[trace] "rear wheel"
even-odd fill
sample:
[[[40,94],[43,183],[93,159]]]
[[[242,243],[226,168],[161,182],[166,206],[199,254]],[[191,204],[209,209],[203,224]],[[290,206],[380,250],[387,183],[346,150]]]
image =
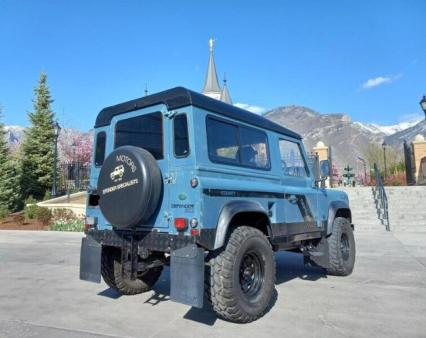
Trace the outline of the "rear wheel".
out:
[[[353,270],[355,262],[355,243],[353,231],[349,222],[346,218],[338,217],[334,220],[332,234],[328,237],[329,255],[330,263],[327,272],[328,274],[342,276],[346,276],[351,274]]]
[[[206,295],[216,313],[223,318],[235,322],[250,322],[262,316],[265,312],[275,291],[275,261],[271,246],[265,235],[257,229],[245,226],[240,226],[233,231],[225,248],[211,257],[206,271]]]
[[[117,290],[126,295],[132,295],[142,293],[150,290],[160,277],[163,267],[161,266],[150,269],[138,274],[138,279],[132,280],[123,277],[122,273],[120,249],[105,247],[102,251],[102,258],[101,273],[105,282],[108,286]]]

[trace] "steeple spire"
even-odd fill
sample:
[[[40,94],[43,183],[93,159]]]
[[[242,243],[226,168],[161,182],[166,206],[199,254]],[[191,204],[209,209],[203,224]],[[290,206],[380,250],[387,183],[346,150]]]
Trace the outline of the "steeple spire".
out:
[[[221,90],[218,79],[213,55],[214,39],[210,37],[209,42],[209,58],[207,74],[206,75],[204,87],[202,91],[203,94],[208,96],[219,100],[221,96]]]
[[[227,84],[226,74],[224,74],[223,87],[221,94],[220,100],[226,103],[231,104],[232,104],[232,100],[229,93],[228,89]]]

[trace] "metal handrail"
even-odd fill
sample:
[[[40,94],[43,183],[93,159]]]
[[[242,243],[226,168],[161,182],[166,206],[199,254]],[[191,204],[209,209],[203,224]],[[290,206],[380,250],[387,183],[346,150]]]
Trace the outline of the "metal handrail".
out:
[[[387,195],[385,190],[383,181],[381,176],[380,171],[376,163],[374,163],[375,185],[372,189],[375,203],[378,215],[378,217],[383,225],[385,225],[386,230],[390,232],[388,201]]]

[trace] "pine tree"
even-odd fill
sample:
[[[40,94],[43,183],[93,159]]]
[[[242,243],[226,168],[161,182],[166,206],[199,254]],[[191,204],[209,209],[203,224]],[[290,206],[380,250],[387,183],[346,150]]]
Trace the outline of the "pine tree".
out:
[[[17,161],[12,158],[9,152],[5,137],[6,133],[2,119],[2,110],[0,106],[0,178],[0,207],[6,208],[10,211],[14,211],[18,209],[20,205],[20,185],[19,165]]]
[[[50,188],[52,184],[53,164],[53,156],[54,130],[53,128],[54,114],[51,108],[52,99],[47,84],[47,77],[45,73],[41,73],[39,80],[38,85],[34,90],[35,95],[34,104],[34,112],[29,112],[28,114],[31,125],[25,132],[25,136],[22,146],[22,182],[23,194],[25,198],[31,195],[40,200]]]

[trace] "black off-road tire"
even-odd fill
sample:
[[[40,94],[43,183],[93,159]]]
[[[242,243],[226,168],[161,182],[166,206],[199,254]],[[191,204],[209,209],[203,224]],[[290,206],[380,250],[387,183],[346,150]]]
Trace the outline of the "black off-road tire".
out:
[[[206,268],[205,289],[207,298],[211,304],[214,311],[221,317],[232,322],[245,323],[253,321],[261,317],[266,311],[275,292],[275,280],[276,268],[274,256],[271,246],[266,236],[260,230],[246,226],[241,226],[233,230],[225,247],[218,251],[211,254]],[[254,276],[262,275],[261,282],[253,282],[251,291],[243,291],[243,285],[248,286],[240,279],[246,276],[242,271],[246,271],[247,261],[251,256],[254,257],[255,265],[262,268],[257,270],[261,274],[253,273]],[[258,290],[253,294],[249,293]]]
[[[328,237],[329,255],[330,264],[327,273],[331,275],[342,276],[346,276],[351,274],[354,268],[356,251],[353,230],[348,219],[341,217],[336,217],[334,221],[332,234]]]
[[[115,289],[125,295],[133,295],[149,291],[159,278],[164,267],[161,266],[150,269],[138,277],[136,280],[124,279],[122,275],[121,260],[120,250],[114,248],[103,248],[102,252],[101,273],[106,284],[111,288]]]

